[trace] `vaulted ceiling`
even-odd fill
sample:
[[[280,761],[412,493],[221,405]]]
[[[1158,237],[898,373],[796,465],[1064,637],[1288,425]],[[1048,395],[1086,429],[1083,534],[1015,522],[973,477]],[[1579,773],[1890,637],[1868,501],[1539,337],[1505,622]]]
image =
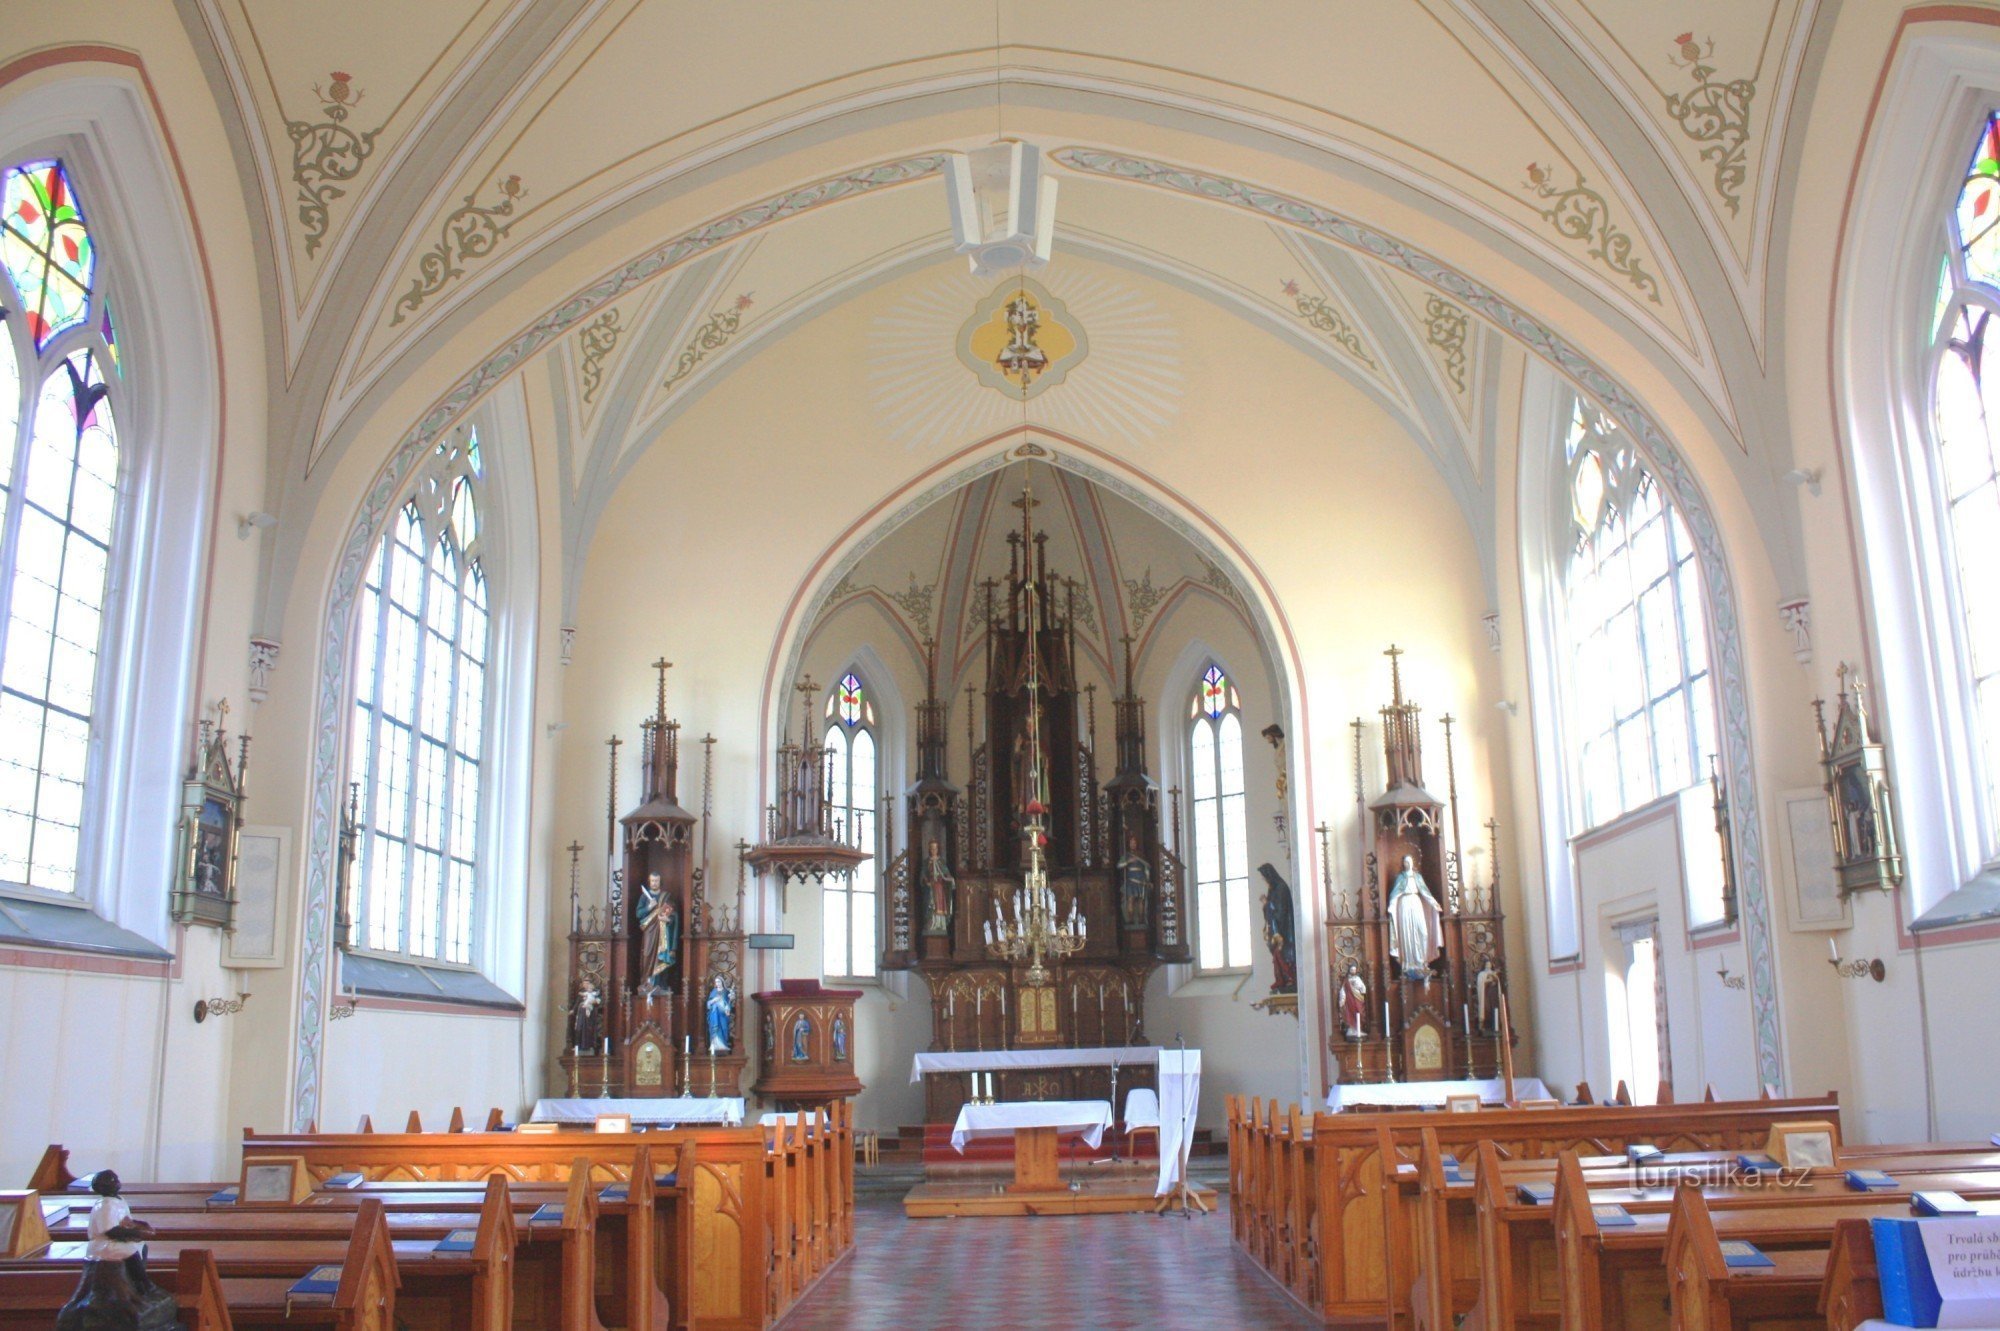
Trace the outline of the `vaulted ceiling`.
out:
[[[237,138],[244,185],[262,213],[275,491],[309,512],[332,464],[363,440],[384,448],[381,410],[401,392],[457,405],[525,358],[562,386],[565,545],[576,551],[629,465],[712,380],[853,295],[943,260],[951,243],[937,155],[1009,133],[1039,143],[1061,185],[1058,250],[1177,285],[1267,335],[1308,349],[1399,418],[1482,538],[1492,537],[1498,382],[1545,326],[1616,340],[1605,356],[1657,375],[1725,450],[1753,501],[1787,467],[1783,394],[1767,380],[1774,238],[1788,222],[1780,166],[1835,6],[1816,0],[1693,0],[1666,14],[1645,0],[1423,0],[1367,5],[1166,6],[1135,0],[1062,5],[939,5],[932,0],[701,7],[636,0],[176,0]],[[1215,390],[1175,358],[1173,330],[1148,319],[1146,290],[1091,274],[1050,281],[1093,330],[1094,389],[1043,398],[1047,418],[1116,443],[1187,393]],[[924,376],[988,284],[942,278],[855,353],[890,435],[976,435],[1006,403],[927,391]],[[1491,290],[1546,323],[1498,330],[1480,316],[1470,289]],[[1795,539],[1775,504],[1767,537],[1781,563]]]

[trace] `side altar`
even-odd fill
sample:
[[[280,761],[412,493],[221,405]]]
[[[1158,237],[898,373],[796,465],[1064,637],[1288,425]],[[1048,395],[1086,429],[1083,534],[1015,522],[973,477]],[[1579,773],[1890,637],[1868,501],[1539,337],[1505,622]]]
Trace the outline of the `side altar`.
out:
[[[1385,789],[1369,800],[1364,772],[1363,720],[1352,721],[1362,874],[1357,890],[1335,890],[1326,827],[1321,825],[1322,886],[1329,909],[1330,979],[1338,1021],[1329,1039],[1342,1084],[1496,1079],[1512,1075],[1511,1027],[1506,1017],[1507,967],[1503,913],[1500,906],[1496,821],[1486,822],[1489,877],[1483,889],[1467,879],[1460,830],[1452,716],[1442,716],[1447,799],[1437,799],[1425,786],[1420,705],[1404,697],[1399,648],[1389,647],[1392,700],[1380,709]]]
[[[1161,791],[1146,769],[1144,701],[1135,693],[1131,638],[1124,639],[1124,688],[1112,702],[1113,773],[1100,782],[1096,686],[1079,680],[1074,583],[1049,567],[1046,533],[1035,530],[1033,494],[1023,490],[1019,530],[1008,532],[1009,576],[980,583],[984,615],[984,681],[966,683],[963,786],[951,780],[949,703],[938,694],[936,645],[927,643],[926,695],[918,710],[916,778],[903,799],[903,850],[891,856],[885,878],[889,908],[882,967],[917,971],[929,990],[934,1053],[1145,1046],[1145,987],[1157,965],[1190,959],[1182,861],[1161,835]],[[1112,1069],[1104,1063],[999,1068],[988,1096],[1016,1102],[1109,1099]],[[926,1122],[949,1125],[973,1093],[966,1074],[926,1074]],[[1154,1067],[1146,1062],[1130,1068],[1119,1089],[1153,1084]]]
[[[565,1050],[560,1059],[568,1098],[739,1097],[744,1066],[742,988],[745,935],[741,926],[744,883],[740,865],[733,902],[714,902],[707,891],[713,736],[702,737],[703,789],[699,816],[680,803],[681,723],[666,714],[666,676],[672,664],[662,659],[652,665],[658,676],[655,714],[641,722],[640,803],[618,816],[618,737],[611,737],[606,822],[607,843],[619,862],[608,870],[604,903],[584,908],[579,901],[578,866],[582,845],[572,843]]]

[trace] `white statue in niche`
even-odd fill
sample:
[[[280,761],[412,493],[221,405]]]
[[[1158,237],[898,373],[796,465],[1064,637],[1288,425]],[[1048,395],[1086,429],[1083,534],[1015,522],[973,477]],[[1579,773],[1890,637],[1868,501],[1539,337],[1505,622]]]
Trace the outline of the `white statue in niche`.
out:
[[[1431,976],[1431,966],[1442,950],[1441,906],[1416,868],[1412,856],[1404,855],[1402,869],[1394,881],[1388,902],[1390,953],[1399,961],[1404,978],[1428,981]]]

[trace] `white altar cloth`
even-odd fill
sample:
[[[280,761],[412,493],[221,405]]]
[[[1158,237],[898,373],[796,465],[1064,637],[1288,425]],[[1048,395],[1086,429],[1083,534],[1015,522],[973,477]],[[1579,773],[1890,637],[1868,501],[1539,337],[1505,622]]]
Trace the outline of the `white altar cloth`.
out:
[[[538,1101],[530,1121],[589,1124],[602,1114],[631,1114],[634,1126],[701,1124],[742,1126],[746,1101],[740,1097],[694,1097],[690,1098],[545,1098]]]
[[[1161,1052],[1160,1046],[1129,1046],[1123,1047],[937,1052],[915,1054],[910,1082],[918,1084],[927,1073],[1013,1070],[1038,1068],[1154,1064]]]
[[[1504,1102],[1505,1084],[1501,1079],[1393,1083],[1335,1084],[1327,1095],[1327,1108],[1331,1113],[1355,1106],[1420,1108],[1425,1107],[1443,1108],[1450,1095],[1479,1094],[1484,1104],[1499,1105]],[[1517,1100],[1554,1098],[1538,1077],[1515,1077],[1514,1092]]]
[[[1104,1133],[1112,1124],[1112,1107],[1108,1101],[1003,1102],[988,1104],[966,1104],[961,1109],[951,1137],[954,1150],[962,1154],[967,1143],[974,1137],[1012,1136],[1019,1128],[1054,1127],[1061,1133],[1080,1134],[1087,1145],[1094,1150],[1100,1146]]]
[[[1164,1196],[1183,1178],[1197,1118],[1202,1053],[1198,1050],[1161,1050],[1158,1071],[1160,1115],[1159,1135],[1160,1163],[1156,1196]]]

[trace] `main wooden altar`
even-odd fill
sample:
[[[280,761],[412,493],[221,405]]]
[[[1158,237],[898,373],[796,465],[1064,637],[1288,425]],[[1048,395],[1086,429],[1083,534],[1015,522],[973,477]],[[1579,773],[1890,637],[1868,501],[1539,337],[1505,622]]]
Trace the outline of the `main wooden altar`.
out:
[[[1124,685],[1112,704],[1113,773],[1100,783],[1095,685],[1079,682],[1074,616],[1076,584],[1049,568],[1046,535],[1034,527],[1035,499],[1024,489],[1019,530],[1009,532],[1009,576],[981,583],[985,620],[984,681],[966,684],[963,785],[951,780],[950,704],[938,695],[936,649],[927,645],[927,693],[918,710],[917,776],[904,801],[901,850],[891,856],[886,878],[890,907],[883,968],[917,971],[929,989],[933,1052],[1145,1045],[1145,986],[1155,966],[1190,958],[1181,859],[1161,838],[1160,789],[1145,769],[1144,701],[1135,694],[1130,638],[1125,639]],[[1030,839],[1037,837],[1051,917],[1081,934],[1081,945],[1043,967],[1004,956],[1004,934],[1029,910]],[[1068,1100],[1109,1098],[1110,1068],[1089,1066],[1001,1070],[995,1093],[1005,1100]],[[963,1075],[926,1075],[926,1121],[950,1124],[971,1094]],[[1126,1069],[1119,1086],[1151,1085],[1151,1066]]]

